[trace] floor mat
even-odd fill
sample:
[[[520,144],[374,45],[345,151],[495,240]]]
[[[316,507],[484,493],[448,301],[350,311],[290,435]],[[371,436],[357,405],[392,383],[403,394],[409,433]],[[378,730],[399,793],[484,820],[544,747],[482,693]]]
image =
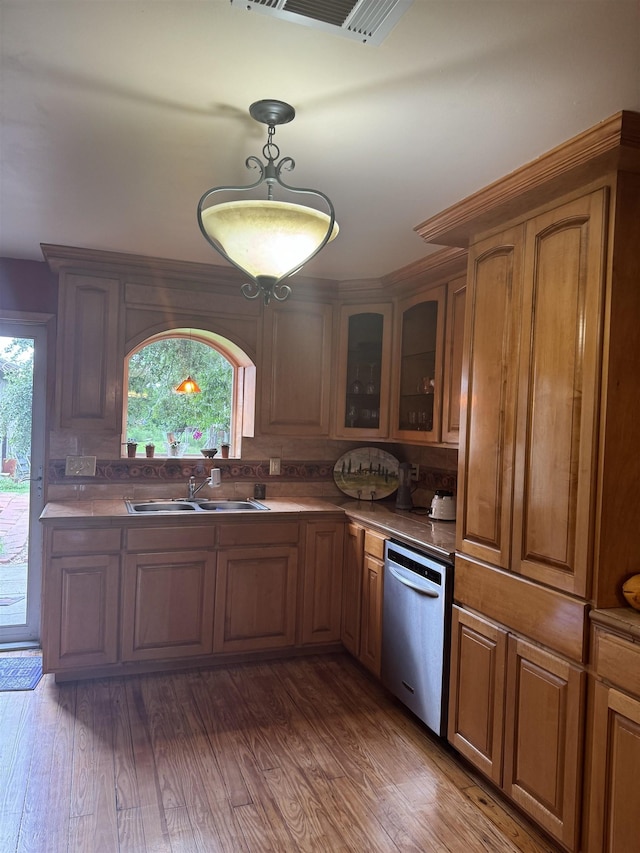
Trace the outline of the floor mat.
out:
[[[0,606],[9,606],[22,601],[25,597],[23,594],[18,596],[4,596],[0,597]]]
[[[40,655],[0,657],[0,691],[9,691],[32,690],[36,687],[42,676],[42,660]]]

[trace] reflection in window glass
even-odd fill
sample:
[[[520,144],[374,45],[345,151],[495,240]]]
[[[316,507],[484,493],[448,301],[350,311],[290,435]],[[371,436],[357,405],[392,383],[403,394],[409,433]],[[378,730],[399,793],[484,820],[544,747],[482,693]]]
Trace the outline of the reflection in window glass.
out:
[[[222,354],[212,347],[190,338],[179,337],[161,339],[142,347],[130,357],[128,365],[128,392],[126,422],[126,438],[141,445],[154,444],[156,455],[200,455],[202,449],[217,448],[232,441],[232,411],[234,367]],[[175,389],[190,374],[201,389],[201,393],[189,394],[177,394]]]

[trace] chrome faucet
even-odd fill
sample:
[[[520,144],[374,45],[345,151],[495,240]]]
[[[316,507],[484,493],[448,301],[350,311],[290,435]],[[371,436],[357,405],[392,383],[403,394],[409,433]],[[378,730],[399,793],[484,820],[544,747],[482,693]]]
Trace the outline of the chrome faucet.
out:
[[[193,500],[199,491],[206,485],[210,486],[212,488],[220,486],[220,469],[214,467],[211,471],[210,476],[201,483],[196,486],[196,480],[195,476],[190,476],[188,483],[188,491],[187,500]]]

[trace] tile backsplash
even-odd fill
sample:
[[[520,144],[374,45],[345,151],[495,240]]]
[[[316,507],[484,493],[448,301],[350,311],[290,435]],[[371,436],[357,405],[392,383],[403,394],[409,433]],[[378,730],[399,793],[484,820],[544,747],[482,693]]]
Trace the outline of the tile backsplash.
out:
[[[345,451],[341,451],[336,458],[317,460],[298,460],[282,458],[280,475],[269,475],[269,459],[247,460],[242,459],[166,458],[149,459],[143,458],[109,460],[97,459],[95,477],[77,477],[65,475],[65,459],[51,459],[49,463],[47,500],[115,499],[125,497],[139,499],[179,497],[185,494],[189,477],[194,475],[199,482],[206,478],[213,466],[221,470],[221,486],[215,490],[216,495],[225,498],[245,498],[253,495],[254,483],[265,483],[267,498],[286,497],[342,497],[342,493],[335,484],[333,471],[336,460]],[[451,466],[451,459],[436,455],[430,462],[444,462],[447,467],[430,464],[421,456],[419,481],[415,484],[414,501],[416,505],[428,505],[436,488],[448,488],[455,492],[456,472]],[[401,445],[391,449],[398,458],[414,461]]]

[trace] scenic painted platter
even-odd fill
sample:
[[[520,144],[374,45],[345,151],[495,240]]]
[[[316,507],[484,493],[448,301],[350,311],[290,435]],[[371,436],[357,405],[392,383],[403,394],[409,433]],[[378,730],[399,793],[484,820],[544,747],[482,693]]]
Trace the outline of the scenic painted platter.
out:
[[[398,488],[398,474],[399,462],[394,456],[385,451],[372,447],[364,447],[349,451],[341,456],[334,465],[334,480],[340,490],[351,497],[367,500],[378,500],[387,497]]]

